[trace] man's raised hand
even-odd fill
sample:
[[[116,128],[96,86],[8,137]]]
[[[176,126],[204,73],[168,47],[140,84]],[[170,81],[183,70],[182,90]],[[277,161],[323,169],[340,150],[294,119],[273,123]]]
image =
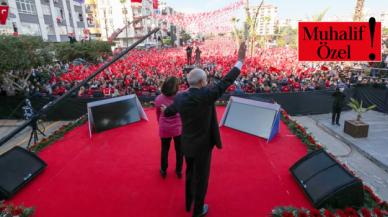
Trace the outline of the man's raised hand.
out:
[[[242,62],[243,63],[244,63],[246,55],[246,45],[244,40],[240,45],[240,47],[238,51],[238,60]]]

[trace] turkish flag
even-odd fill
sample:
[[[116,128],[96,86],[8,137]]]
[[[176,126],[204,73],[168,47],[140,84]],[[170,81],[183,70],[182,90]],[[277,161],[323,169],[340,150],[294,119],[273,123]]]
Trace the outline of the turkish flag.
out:
[[[153,0],[153,9],[158,9],[158,0]]]
[[[6,19],[7,21],[9,7],[7,6],[0,6],[0,21],[1,25],[5,25],[6,23]]]
[[[330,69],[324,65],[322,65],[321,68],[321,70],[326,71],[328,71]]]
[[[142,0],[131,0],[132,3],[142,3]]]

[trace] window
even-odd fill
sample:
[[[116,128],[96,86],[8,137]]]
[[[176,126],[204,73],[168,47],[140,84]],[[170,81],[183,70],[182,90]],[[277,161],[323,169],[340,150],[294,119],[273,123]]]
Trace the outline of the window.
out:
[[[77,22],[83,22],[83,18],[81,13],[75,12],[75,17]]]
[[[73,27],[69,27],[69,33],[75,33],[74,30],[74,28]]]
[[[21,34],[25,35],[29,35],[40,36],[41,34],[40,28],[39,24],[27,23],[21,23]]]
[[[58,26],[58,31],[60,35],[67,35],[68,34],[67,31],[66,26]]]
[[[130,23],[129,20],[130,19],[125,19],[124,17],[123,22],[123,24],[126,25]]]
[[[109,15],[112,15],[113,11],[112,13],[112,9],[109,9],[108,11]]]
[[[35,4],[33,0],[16,0],[16,2],[17,8],[19,13],[36,14],[36,9]]]
[[[68,10],[69,18],[72,18],[72,14],[70,10]]]
[[[46,23],[45,27],[46,25],[46,30],[48,35],[55,35],[54,27],[51,25],[47,25]]]
[[[42,3],[42,8],[44,16],[45,15],[51,15],[51,10],[49,5],[43,5]]]
[[[54,7],[56,17],[61,19],[65,19],[64,18],[63,10],[60,8]]]
[[[82,40],[85,35],[84,30],[83,28],[82,28],[78,28],[78,33],[81,39],[82,36]]]
[[[113,19],[109,19],[109,23],[112,27],[114,24],[113,23]]]
[[[6,20],[6,24],[4,25],[0,25],[0,34],[12,35],[14,32],[13,25],[16,25],[16,23],[14,23],[14,19],[8,18]]]

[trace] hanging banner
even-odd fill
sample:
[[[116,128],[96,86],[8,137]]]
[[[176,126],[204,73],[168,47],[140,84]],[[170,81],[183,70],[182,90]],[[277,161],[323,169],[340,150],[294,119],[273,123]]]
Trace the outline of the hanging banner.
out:
[[[381,27],[381,22],[376,22],[375,18],[371,17],[369,22],[298,22],[298,61],[357,61],[380,62],[382,58],[381,47],[381,36],[382,32]]]
[[[0,6],[0,21],[1,25],[5,25],[6,23],[6,19],[7,21],[9,8],[8,6]]]
[[[158,9],[158,0],[153,0],[153,9]]]

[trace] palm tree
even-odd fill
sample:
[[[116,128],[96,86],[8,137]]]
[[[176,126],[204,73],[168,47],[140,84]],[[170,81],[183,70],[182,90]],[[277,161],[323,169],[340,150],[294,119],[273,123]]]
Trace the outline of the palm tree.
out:
[[[355,12],[353,20],[357,22],[357,21],[361,21],[362,12],[363,8],[364,0],[357,0],[357,4],[355,10]]]
[[[236,27],[236,23],[240,21],[240,19],[236,19],[236,17],[233,17],[231,20],[231,21],[234,25],[233,29],[235,34],[236,39],[235,39],[236,41],[236,45],[238,51],[239,45],[239,37]]]
[[[359,124],[360,122],[362,113],[364,113],[370,110],[371,110],[377,106],[375,105],[373,105],[369,107],[364,110],[363,111],[362,102],[362,100],[360,104],[357,100],[356,100],[353,98],[351,98],[351,103],[348,104],[357,114],[356,124]]]
[[[322,12],[318,14],[315,14],[310,17],[307,14],[306,17],[308,21],[313,21],[318,22],[322,21],[324,16],[329,9],[329,7],[327,8]]]
[[[360,19],[356,21],[358,21],[364,21],[367,17],[369,14],[370,10],[366,11],[365,13],[361,13],[360,17],[358,18]],[[357,20],[356,19],[356,17],[354,13],[351,13],[352,17],[352,20],[355,21]]]
[[[262,20],[264,23],[264,41],[263,39],[264,43],[264,49],[266,48],[267,32],[267,23],[271,21],[271,17],[269,16],[265,16],[267,17],[263,17]]]
[[[125,7],[126,0],[120,0],[120,3],[124,4],[123,5],[123,7],[124,11],[123,11],[125,16],[125,20],[126,34],[126,43],[128,48],[128,31],[127,24],[128,26],[127,15],[127,11]]]

